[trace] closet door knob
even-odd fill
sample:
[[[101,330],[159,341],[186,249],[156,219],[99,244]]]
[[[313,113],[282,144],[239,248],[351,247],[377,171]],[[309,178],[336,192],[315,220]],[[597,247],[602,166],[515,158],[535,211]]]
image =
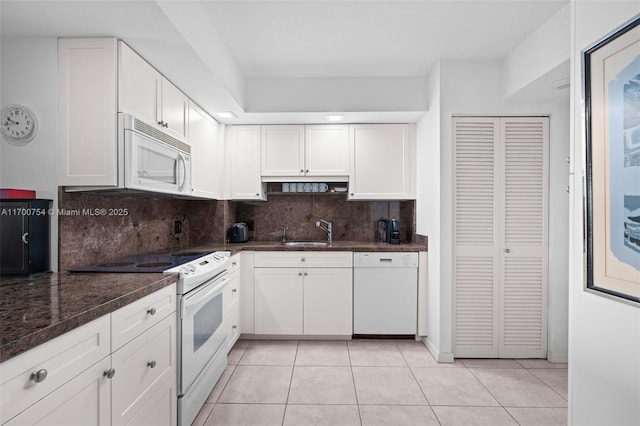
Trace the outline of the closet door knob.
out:
[[[509,250],[508,248],[503,251],[506,253],[510,253],[510,248]]]

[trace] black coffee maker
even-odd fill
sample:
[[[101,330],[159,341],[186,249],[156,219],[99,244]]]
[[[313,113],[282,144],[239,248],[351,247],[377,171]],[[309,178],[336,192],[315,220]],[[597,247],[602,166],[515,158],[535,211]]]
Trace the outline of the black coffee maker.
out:
[[[399,220],[395,219],[391,219],[388,223],[387,228],[387,242],[391,244],[400,244],[400,234],[401,228]]]

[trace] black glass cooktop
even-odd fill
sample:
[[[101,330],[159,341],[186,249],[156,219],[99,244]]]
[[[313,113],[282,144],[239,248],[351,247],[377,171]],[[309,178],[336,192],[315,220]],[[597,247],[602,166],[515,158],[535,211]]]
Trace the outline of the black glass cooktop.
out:
[[[172,252],[152,253],[133,255],[81,267],[70,269],[69,272],[81,272],[136,273],[153,273],[162,272],[168,269],[191,261],[213,252],[210,251],[183,251],[181,252]]]

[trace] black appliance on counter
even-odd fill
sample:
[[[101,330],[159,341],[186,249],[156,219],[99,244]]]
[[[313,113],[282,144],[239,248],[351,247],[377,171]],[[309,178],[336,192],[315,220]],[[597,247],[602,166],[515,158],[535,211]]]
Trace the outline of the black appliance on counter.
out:
[[[248,226],[244,223],[235,223],[228,229],[227,236],[227,241],[230,243],[242,243],[248,241]]]
[[[399,220],[395,219],[391,219],[388,223],[387,230],[387,242],[391,244],[400,244],[400,234],[401,228]]]
[[[44,199],[1,199],[0,204],[0,237],[1,241],[0,254],[0,275],[36,275],[50,272],[50,210],[52,200]]]

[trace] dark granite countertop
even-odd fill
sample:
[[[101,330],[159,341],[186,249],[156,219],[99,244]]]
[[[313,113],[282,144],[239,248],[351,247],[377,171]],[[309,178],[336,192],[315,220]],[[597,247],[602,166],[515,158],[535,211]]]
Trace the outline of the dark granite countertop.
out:
[[[229,251],[233,254],[242,251],[342,251],[365,252],[395,252],[404,251],[408,252],[427,251],[427,244],[409,243],[393,244],[373,242],[349,241],[335,241],[329,246],[299,247],[286,246],[280,242],[260,242],[250,241],[245,243],[230,243],[215,245],[210,245],[195,247],[193,250]]]
[[[160,273],[141,274],[129,273],[52,273],[37,277],[0,277],[0,363],[62,334],[118,309],[177,281],[178,274],[164,276]]]
[[[0,363],[101,316],[112,312],[130,303],[177,281],[178,275],[165,276],[160,273],[50,273],[35,278],[21,277],[0,277]],[[427,251],[427,244],[405,243],[397,245],[382,243],[351,241],[334,241],[331,246],[311,247],[288,247],[279,242],[251,242],[235,244],[227,243],[193,247],[192,250],[215,251],[221,250],[229,251],[233,254],[243,251],[381,251]]]

